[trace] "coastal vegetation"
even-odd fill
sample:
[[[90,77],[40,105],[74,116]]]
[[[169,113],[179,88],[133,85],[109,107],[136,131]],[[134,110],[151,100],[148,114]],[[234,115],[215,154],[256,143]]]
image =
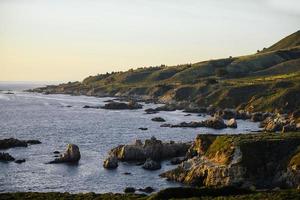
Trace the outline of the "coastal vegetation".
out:
[[[62,93],[76,95],[109,96],[122,96],[139,97],[143,99],[150,99],[164,103],[177,102],[193,102],[200,106],[207,106],[211,105],[215,107],[225,108],[244,109],[251,112],[256,111],[289,112],[300,108],[300,71],[300,48],[299,44],[300,30],[281,40],[272,46],[252,55],[211,60],[190,64],[185,64],[174,66],[168,66],[164,65],[133,69],[123,72],[114,72],[87,77],[81,82],[71,82],[54,86],[49,86],[32,90],[36,92],[53,93]]]

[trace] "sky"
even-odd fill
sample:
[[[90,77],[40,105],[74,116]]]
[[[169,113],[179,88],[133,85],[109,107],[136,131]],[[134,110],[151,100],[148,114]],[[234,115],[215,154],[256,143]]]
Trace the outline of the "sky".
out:
[[[286,36],[300,29],[300,0],[294,0],[176,0],[58,0],[0,0],[0,81],[79,81],[90,75],[114,71],[122,71],[127,69],[165,64],[169,66],[173,65],[198,62],[203,60],[237,56],[255,53],[259,49],[269,46]]]

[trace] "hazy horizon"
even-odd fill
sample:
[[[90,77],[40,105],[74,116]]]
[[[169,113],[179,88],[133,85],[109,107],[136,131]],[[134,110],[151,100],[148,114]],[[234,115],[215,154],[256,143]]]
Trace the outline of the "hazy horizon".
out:
[[[243,1],[233,0],[220,1],[214,0],[190,0],[186,1],[156,0],[149,1],[145,0],[104,1],[62,0],[0,0],[0,81],[20,81],[47,82],[51,81],[60,82],[81,80],[90,75],[114,71],[122,71],[132,68],[155,66],[163,64],[170,66],[179,64],[199,62],[204,60],[251,54],[264,47],[268,47],[284,37],[291,34],[299,29],[300,9],[300,2],[296,0],[288,0],[283,2],[279,0],[247,0]]]

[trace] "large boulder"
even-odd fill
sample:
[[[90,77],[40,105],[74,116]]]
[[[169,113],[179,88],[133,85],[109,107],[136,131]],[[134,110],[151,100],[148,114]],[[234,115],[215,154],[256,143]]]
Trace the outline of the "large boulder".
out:
[[[236,118],[237,116],[237,112],[235,110],[229,109],[223,109],[225,110],[221,110],[217,112],[216,111],[216,115],[222,117],[223,119],[227,119]]]
[[[165,143],[160,140],[158,140],[154,137],[150,138],[152,139],[146,139],[144,143],[140,140],[136,140],[133,144],[123,145],[119,145],[118,147],[114,148],[109,152],[109,156],[115,156],[118,160],[123,161],[127,161],[140,162],[149,159],[156,161],[158,161],[166,159],[170,159],[176,157],[184,156],[189,148],[191,144],[189,143],[177,143],[170,141],[172,142]]]
[[[151,159],[147,159],[145,163],[143,164],[142,168],[148,170],[156,170],[161,169],[161,164],[158,162]]]
[[[49,162],[50,164],[55,163],[76,163],[80,160],[81,156],[78,145],[72,144],[68,144],[67,147],[66,151],[58,158],[57,158],[53,161]]]
[[[6,153],[0,152],[0,161],[13,161],[16,159],[13,157],[8,153]]]
[[[104,160],[103,167],[107,169],[114,169],[118,167],[118,160],[116,156],[110,156]]]
[[[203,122],[204,126],[207,127],[217,129],[222,129],[227,127],[227,126],[222,118],[218,116],[215,116],[211,118],[204,121]]]

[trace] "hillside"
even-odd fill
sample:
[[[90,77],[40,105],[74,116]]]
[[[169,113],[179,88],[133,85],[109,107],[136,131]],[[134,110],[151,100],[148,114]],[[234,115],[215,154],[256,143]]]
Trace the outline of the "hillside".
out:
[[[300,48],[299,44],[300,38],[300,31],[297,32],[281,40],[277,43],[261,52],[246,56],[234,57],[206,61],[190,64],[186,64],[174,66],[161,66],[133,69],[123,72],[115,72],[86,77],[82,82],[76,82],[35,89],[34,92],[57,93],[62,93],[76,95],[109,96],[136,96],[146,99],[150,99],[166,103],[175,102],[183,102],[197,104],[200,106],[209,106],[245,109],[251,111],[275,111],[289,112],[295,109],[300,109]]]

